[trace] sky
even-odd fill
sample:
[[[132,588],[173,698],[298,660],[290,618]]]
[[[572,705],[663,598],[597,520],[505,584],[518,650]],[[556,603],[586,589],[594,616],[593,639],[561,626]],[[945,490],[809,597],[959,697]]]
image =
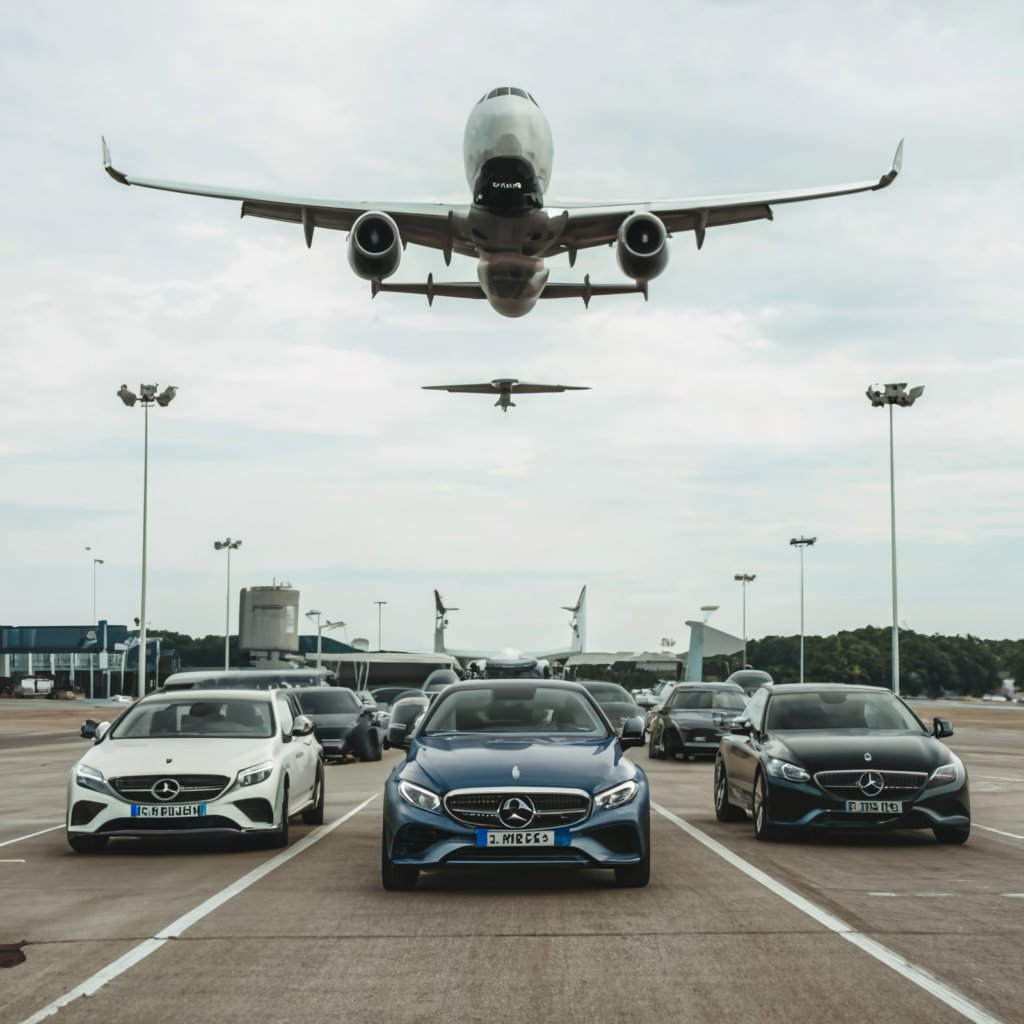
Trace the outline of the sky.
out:
[[[238,588],[287,582],[300,591],[300,609],[347,623],[333,635],[394,649],[431,649],[435,587],[450,607],[448,642],[455,647],[549,650],[569,640],[568,606],[586,584],[588,650],[654,650],[666,637],[685,650],[688,620],[713,603],[711,626],[741,635],[745,573],[748,636],[799,633],[801,573],[793,536],[816,536],[803,561],[806,634],[892,624],[888,410],[871,407],[864,392],[874,382],[925,385],[923,398],[893,415],[900,623],[919,632],[1021,638],[1024,563],[1024,356],[1022,352],[1024,12],[1017,2],[638,2],[627,9],[574,2],[495,4],[186,2],[171,4],[40,2],[0,10],[0,594],[0,625],[88,624],[95,617],[126,624],[140,614],[145,413],[117,400],[120,385],[178,386],[175,402],[149,412],[146,617],[152,629],[224,634],[228,560],[214,540],[242,539],[230,562],[231,632],[237,631]],[[371,293],[347,267],[345,234],[320,230],[307,251],[299,226],[239,218],[239,204],[119,186],[102,171],[100,136],[108,138],[115,166],[136,175],[351,200],[469,202],[461,151],[465,119],[481,94],[506,83],[529,89],[551,122],[555,154],[547,201],[657,199],[831,185],[881,176],[905,137],[903,172],[888,190],[776,208],[774,221],[710,229],[702,252],[684,232],[649,295],[542,303],[524,319],[506,320],[484,303]],[[499,378],[590,386],[590,391],[524,397],[505,415],[485,397],[420,390],[421,386]],[[475,280],[473,261],[409,247],[394,281]],[[612,251],[603,247],[550,261],[552,281],[623,282]]]

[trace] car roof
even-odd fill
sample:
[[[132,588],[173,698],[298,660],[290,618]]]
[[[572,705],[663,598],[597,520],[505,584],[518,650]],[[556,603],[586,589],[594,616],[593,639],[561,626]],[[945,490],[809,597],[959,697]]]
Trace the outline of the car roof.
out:
[[[250,689],[240,689],[236,688],[191,690],[184,687],[165,691],[155,691],[136,702],[136,705],[143,703],[164,703],[176,701],[200,703],[221,700],[260,702],[266,703],[274,699],[275,690]]]
[[[774,694],[782,694],[798,692],[818,692],[839,690],[866,693],[891,693],[890,688],[860,684],[850,684],[831,682],[807,682],[803,683],[777,684],[768,689]]]

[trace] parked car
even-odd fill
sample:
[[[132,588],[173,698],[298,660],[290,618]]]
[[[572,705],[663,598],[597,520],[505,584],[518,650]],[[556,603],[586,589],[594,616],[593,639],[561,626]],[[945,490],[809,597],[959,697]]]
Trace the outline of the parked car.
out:
[[[441,692],[414,729],[392,722],[387,742],[407,751],[385,784],[381,869],[383,888],[390,890],[411,889],[421,871],[466,865],[552,866],[613,869],[619,886],[645,887],[650,875],[649,796],[646,774],[623,754],[624,749],[643,744],[643,721],[634,717],[617,737],[593,696],[577,684],[552,680],[522,681],[481,681],[458,683]]]
[[[345,687],[323,687],[315,686],[298,689],[292,694],[302,713],[313,721],[316,735],[323,747],[325,761],[340,760],[352,755],[363,761],[379,761],[381,757],[383,735],[378,713],[374,705],[372,710],[351,690]]]
[[[386,750],[393,746],[390,739],[393,727],[397,726],[401,728],[401,732],[393,735],[400,735],[407,738],[411,735],[417,721],[424,713],[437,693],[427,695],[420,691],[415,695],[399,699],[392,705],[389,715],[389,722],[382,745]]]
[[[584,687],[598,703],[616,731],[620,733],[626,721],[636,717],[643,719],[645,711],[621,685],[603,681],[577,680],[578,685]]]
[[[292,688],[310,686],[329,686],[332,673],[326,669],[300,668],[258,669],[214,669],[196,670],[174,673],[165,680],[162,690],[226,688],[263,689]]]
[[[773,678],[768,672],[754,669],[741,669],[729,675],[725,681],[739,685],[747,697],[751,696],[756,690],[764,686],[773,685]]]
[[[802,829],[873,830],[930,828],[940,843],[964,843],[970,835],[970,805],[967,773],[962,761],[940,741],[954,734],[950,722],[936,716],[929,730],[908,705],[885,688],[827,683],[774,685],[757,690],[719,748],[714,771],[714,807],[719,821],[741,820],[750,811],[757,839],[775,839],[785,831]]]
[[[16,697],[23,698],[50,697],[54,695],[54,683],[53,679],[41,677],[25,676],[18,683],[15,692]]]
[[[671,692],[666,703],[650,713],[647,722],[649,737],[648,755],[653,759],[674,759],[678,757],[687,762],[691,756],[715,756],[722,736],[729,732],[732,723],[743,711],[747,703],[745,695],[737,684],[725,683],[679,683]]]
[[[137,701],[112,724],[98,723],[92,748],[71,768],[68,781],[66,821],[68,843],[78,853],[100,852],[111,838],[169,836],[260,836],[276,846],[288,846],[290,818],[299,812],[309,825],[324,822],[324,775],[321,749],[308,716],[294,717],[285,691],[228,690],[155,692]]]
[[[460,677],[454,670],[445,668],[436,669],[429,673],[425,680],[422,688],[425,693],[430,693],[439,692],[449,685],[460,681]]]

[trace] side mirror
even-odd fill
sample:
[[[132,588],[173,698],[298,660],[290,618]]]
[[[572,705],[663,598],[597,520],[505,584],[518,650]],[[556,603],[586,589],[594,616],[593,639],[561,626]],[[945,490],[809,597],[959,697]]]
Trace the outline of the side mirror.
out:
[[[734,721],[730,727],[730,732],[733,734],[749,736],[753,730],[751,724],[748,720],[740,718]]]
[[[386,736],[383,742],[384,748],[391,748],[408,749],[410,745],[409,731],[411,726],[407,723],[397,723],[389,725]]]
[[[947,720],[936,716],[933,720],[933,735],[938,739],[946,738],[953,735],[953,729],[951,723]]]
[[[634,747],[643,746],[645,741],[644,739],[645,729],[644,720],[641,716],[636,716],[628,719],[624,724],[620,738],[620,746],[624,749]]]
[[[312,719],[305,715],[300,715],[295,718],[291,734],[294,737],[304,737],[314,733],[314,723]]]
[[[99,723],[96,727],[94,737],[94,743],[100,743],[110,729],[110,723],[105,721]]]

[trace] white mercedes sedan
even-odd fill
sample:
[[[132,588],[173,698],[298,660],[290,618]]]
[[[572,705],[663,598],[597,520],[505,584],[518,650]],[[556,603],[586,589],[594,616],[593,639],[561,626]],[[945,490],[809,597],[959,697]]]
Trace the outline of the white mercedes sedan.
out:
[[[220,836],[252,835],[264,837],[271,846],[288,846],[289,818],[299,813],[307,824],[322,824],[324,815],[323,752],[308,716],[294,715],[285,691],[244,691],[235,689],[152,693],[126,709],[113,724],[99,723],[93,747],[71,768],[68,783],[66,828],[69,845],[79,853],[98,852],[117,837]]]

